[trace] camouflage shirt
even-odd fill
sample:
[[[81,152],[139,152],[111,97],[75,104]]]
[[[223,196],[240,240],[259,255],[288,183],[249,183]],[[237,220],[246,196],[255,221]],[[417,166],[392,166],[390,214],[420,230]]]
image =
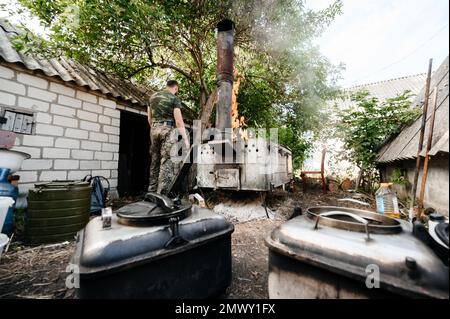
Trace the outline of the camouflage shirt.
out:
[[[163,90],[152,95],[150,102],[150,106],[152,113],[152,120],[155,121],[170,120],[174,120],[173,113],[174,108],[181,108],[181,102],[179,98],[175,95],[167,91],[168,90]]]

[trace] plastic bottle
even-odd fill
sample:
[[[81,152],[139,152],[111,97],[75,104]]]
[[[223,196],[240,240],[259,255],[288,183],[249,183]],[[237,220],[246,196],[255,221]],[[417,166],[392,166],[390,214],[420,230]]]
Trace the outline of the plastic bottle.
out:
[[[394,218],[400,218],[400,214],[398,206],[398,202],[397,197],[394,191],[392,191],[390,187],[393,183],[381,183],[379,188],[375,194],[376,202],[376,207],[377,213],[386,215],[386,216]]]

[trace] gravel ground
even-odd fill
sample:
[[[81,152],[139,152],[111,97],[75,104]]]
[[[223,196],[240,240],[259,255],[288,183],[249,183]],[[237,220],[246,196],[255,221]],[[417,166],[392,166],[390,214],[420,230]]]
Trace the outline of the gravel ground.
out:
[[[324,194],[312,190],[305,194],[299,193],[274,192],[265,199],[270,210],[276,214],[274,219],[261,218],[242,222],[231,221],[235,224],[235,231],[232,236],[233,274],[232,284],[223,296],[225,298],[267,298],[268,250],[264,243],[264,238],[269,235],[272,230],[290,217],[295,206],[300,206],[304,211],[307,207],[319,205],[334,205],[358,207],[358,204],[338,202],[339,198],[348,197],[348,194],[339,192]],[[65,282],[67,274],[65,271],[75,247],[74,241],[58,245],[31,247],[24,246],[18,241],[13,241],[7,253],[3,254],[0,263],[0,298],[39,298],[43,299],[66,298],[74,298],[74,291],[65,288]],[[213,202],[217,202],[217,194]],[[126,202],[131,202],[130,198]]]

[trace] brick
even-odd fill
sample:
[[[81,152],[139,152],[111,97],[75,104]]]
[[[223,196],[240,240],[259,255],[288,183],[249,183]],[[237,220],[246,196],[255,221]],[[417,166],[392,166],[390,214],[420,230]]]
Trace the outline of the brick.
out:
[[[42,171],[39,178],[40,181],[45,181],[62,180],[66,180],[67,178],[67,172],[65,171]]]
[[[101,143],[97,142],[87,141],[81,141],[81,148],[87,150],[93,150],[97,151],[101,149]]]
[[[116,179],[109,179],[111,189],[112,188],[113,188],[117,187],[118,183],[118,180]]]
[[[83,130],[71,128],[67,128],[65,132],[65,136],[67,137],[83,139],[88,139],[88,132]]]
[[[41,136],[33,135],[24,135],[23,137],[22,144],[26,146],[34,146],[49,147],[53,146],[54,141],[54,137]]]
[[[77,98],[82,100],[85,101],[93,103],[97,103],[97,96],[90,93],[88,93],[81,91],[77,90],[76,95]]]
[[[52,167],[53,161],[48,159],[28,159],[23,162],[21,169],[24,170],[38,170],[49,169]]]
[[[36,123],[36,134],[41,135],[49,135],[62,136],[64,131],[62,127],[51,125],[38,123],[37,125]]]
[[[99,99],[99,104],[103,106],[115,109],[117,105],[115,101],[107,99],[105,99],[101,97]]]
[[[98,123],[88,122],[90,121],[85,121],[81,120],[80,123],[80,128],[85,130],[94,131],[98,132],[100,129],[100,125]]]
[[[103,115],[99,115],[98,119],[99,123],[104,124],[110,125],[111,123],[111,118]]]
[[[36,122],[39,123],[49,124],[51,123],[53,118],[50,114],[42,112],[38,112],[37,114],[36,112]]]
[[[111,178],[117,178],[118,176],[118,170],[112,170],[111,173]]]
[[[117,152],[119,151],[119,146],[118,144],[104,143],[102,145],[102,151]]]
[[[120,133],[120,129],[117,127],[105,125],[103,125],[103,132],[106,133],[115,135],[119,135]]]
[[[113,153],[113,160],[118,161],[119,159],[119,153]]]
[[[94,153],[93,151],[79,150],[72,150],[72,158],[77,159],[92,160],[93,158]]]
[[[111,121],[111,125],[114,126],[120,127],[120,120],[118,119],[114,119],[114,117]]]
[[[117,135],[109,135],[109,142],[112,143],[119,144],[120,140],[120,137]]]
[[[75,109],[70,107],[58,105],[59,104],[51,104],[50,112],[56,114],[65,116],[69,117],[73,117],[75,114]]]
[[[28,147],[19,146],[15,146],[11,149],[14,150],[26,153],[30,155],[32,159],[36,158],[40,158],[41,153],[41,149],[40,148]]]
[[[34,98],[45,101],[51,102],[55,102],[57,98],[57,94],[44,90],[32,87],[29,87],[28,90],[28,94],[27,94],[29,97]]]
[[[75,90],[65,85],[53,82],[50,82],[50,91],[64,95],[71,97],[75,97]]]
[[[80,161],[80,169],[100,169],[101,166],[101,162],[99,161],[94,161],[91,160],[87,161]]]
[[[70,151],[69,149],[59,148],[44,148],[43,151],[43,158],[70,158]]]
[[[55,142],[55,147],[68,148],[75,149],[79,149],[80,147],[80,141],[72,139],[62,138],[57,138]]]
[[[105,108],[103,114],[108,116],[116,118],[120,118],[120,111],[115,109]]]
[[[93,122],[97,122],[98,120],[98,115],[94,113],[80,110],[78,110],[77,113],[77,117],[81,119]]]
[[[7,79],[12,79],[14,76],[14,71],[6,67],[2,66],[0,66],[0,77]]]
[[[110,170],[93,170],[92,173],[93,176],[102,176],[106,178],[110,178]]]
[[[102,161],[101,164],[101,168],[104,169],[117,169],[118,167],[118,162],[116,161]]]
[[[17,83],[17,82],[4,79],[0,78],[0,90],[3,91],[10,93],[18,94],[21,95],[25,95],[26,89],[25,85]]]
[[[42,112],[48,112],[50,104],[46,102],[40,101],[33,99],[23,97],[19,97],[18,100],[18,106],[21,107],[30,109]]]
[[[25,171],[21,171],[16,174],[20,176],[20,185],[22,185],[22,183],[27,183],[34,182],[38,181],[37,172],[35,171],[31,171],[23,172]]]
[[[83,102],[83,106],[82,107],[83,109],[88,111],[97,113],[102,114],[104,109],[103,107],[96,104],[89,103],[87,102]]]
[[[106,134],[101,133],[89,132],[89,139],[91,140],[103,142],[107,142],[108,140],[108,135]]]
[[[71,160],[60,159],[56,159],[54,165],[54,169],[78,169],[79,167],[79,161],[70,159]]]
[[[74,171],[69,171],[68,175],[68,179],[71,180],[81,180],[86,176],[92,173],[90,172],[92,171],[84,171],[76,170]]]
[[[60,104],[73,107],[76,108],[81,108],[81,106],[82,102],[80,100],[70,97],[63,95],[59,95],[58,98],[58,104]]]
[[[99,160],[104,160],[108,161],[113,160],[113,154],[115,153],[107,152],[102,152],[96,151],[94,155],[94,159]]]
[[[3,92],[0,92],[0,100],[2,104],[10,106],[14,106],[16,101],[16,97],[15,95]]]
[[[36,87],[43,89],[47,89],[48,87],[48,81],[39,77],[23,73],[19,73],[17,76],[17,81],[24,84]]]
[[[78,121],[79,120],[57,115],[55,115],[53,121],[54,124],[63,126],[68,127],[76,128],[78,125]]]

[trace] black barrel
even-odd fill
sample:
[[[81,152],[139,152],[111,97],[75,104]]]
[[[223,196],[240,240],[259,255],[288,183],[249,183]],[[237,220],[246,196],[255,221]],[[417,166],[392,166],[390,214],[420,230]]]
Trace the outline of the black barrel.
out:
[[[35,245],[46,243],[51,243],[74,239],[74,237],[78,231],[84,228],[89,220],[91,199],[91,187],[88,182],[74,181],[54,181],[43,183],[35,184],[35,188],[29,191],[27,216],[25,224],[25,240],[28,244]]]

